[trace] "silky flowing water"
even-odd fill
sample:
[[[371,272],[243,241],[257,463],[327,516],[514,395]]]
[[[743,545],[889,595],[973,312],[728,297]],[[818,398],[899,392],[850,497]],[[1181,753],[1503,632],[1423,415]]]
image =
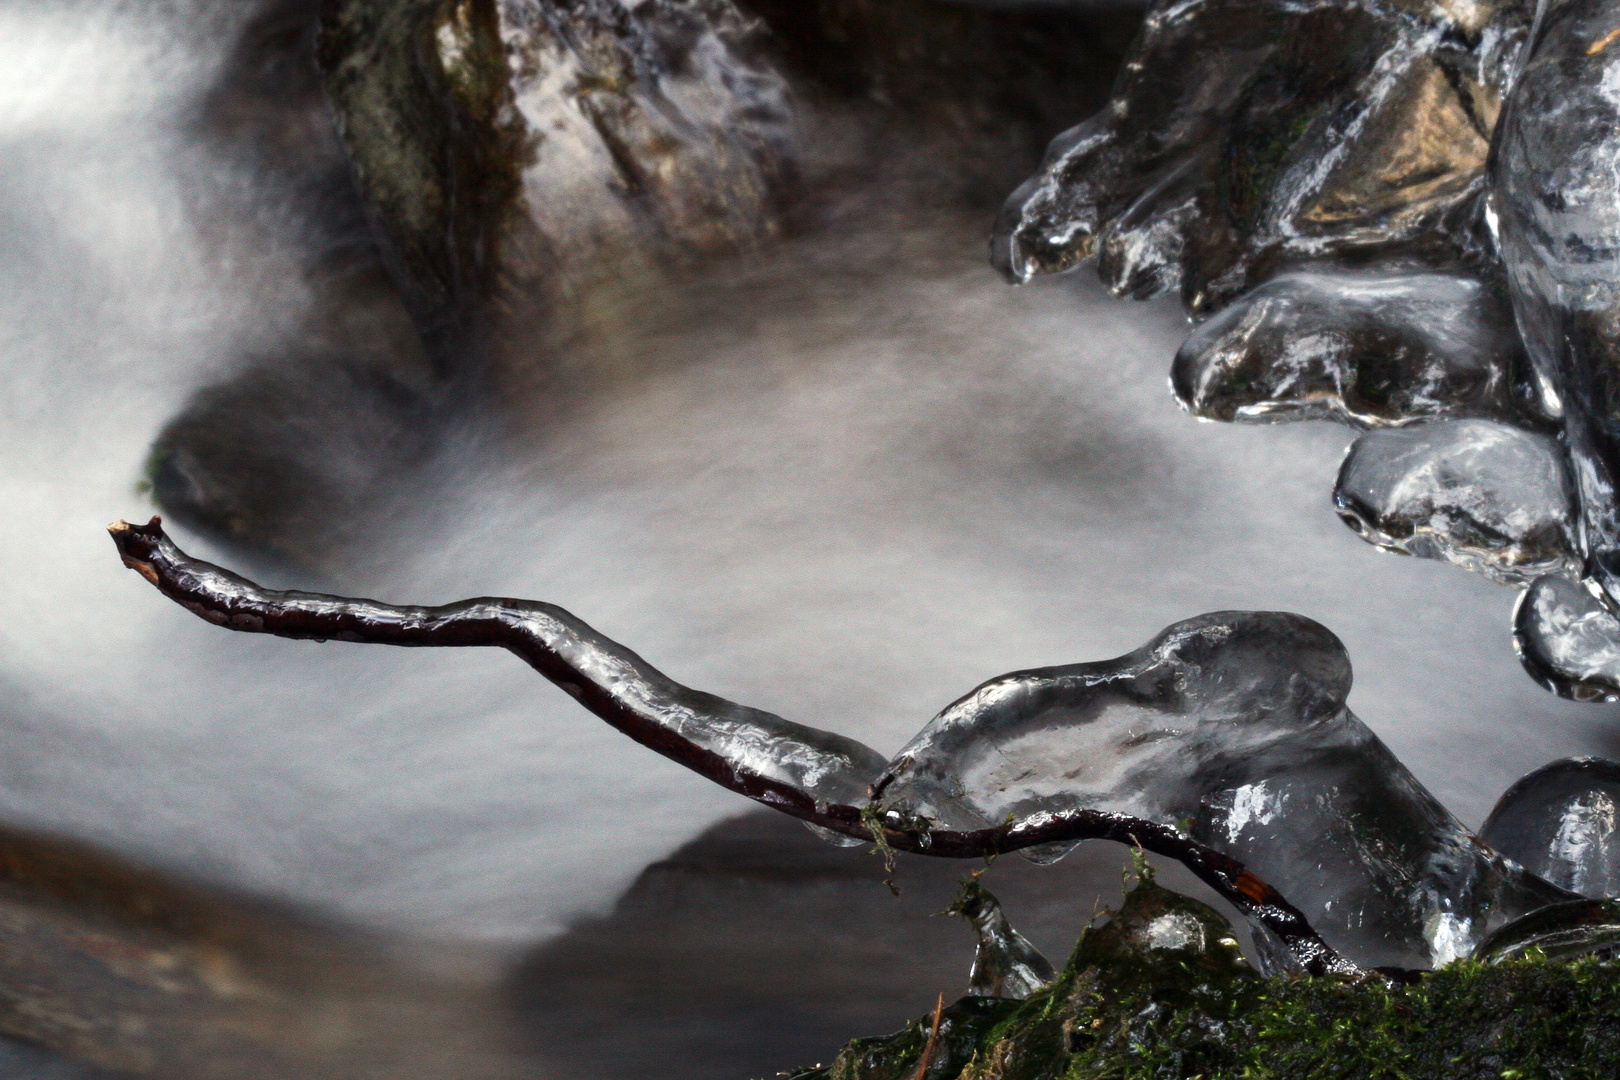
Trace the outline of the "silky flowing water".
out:
[[[750,806],[621,738],[505,653],[363,649],[224,634],[170,604],[118,564],[102,526],[154,511],[139,486],[151,441],[193,392],[290,347],[313,298],[296,270],[313,226],[278,182],[195,136],[189,112],[214,83],[242,14],[198,0],[102,4],[7,0],[0,12],[0,314],[3,529],[0,809],[6,820],[86,839],[184,877],[269,896],[413,941],[453,942],[470,964],[522,956],[559,1076],[768,1074],[965,989],[971,935],[941,919],[958,866],[903,867],[901,901],[883,891],[875,861],[749,817],[660,862]],[[564,605],[683,681],[893,751],[939,708],[987,677],[1012,669],[1116,656],[1190,614],[1225,608],[1293,610],[1340,635],[1356,664],[1351,705],[1422,781],[1470,826],[1512,780],[1555,757],[1618,753],[1615,708],[1555,700],[1524,677],[1507,636],[1512,593],[1439,564],[1379,556],[1341,525],[1326,494],[1352,433],[1320,423],[1242,430],[1193,422],[1164,390],[1185,325],[1171,305],[1112,301],[1085,273],[1009,288],[985,262],[986,219],[944,210],[747,259],[627,311],[581,363],[576,400],[518,433],[465,424],[320,577],[243,560],[179,530],[182,543],[280,583],[417,603],[489,594],[540,598]],[[1057,868],[996,868],[1009,917],[1051,955],[1062,955],[1099,894],[1111,900],[1121,854],[1092,845]]]

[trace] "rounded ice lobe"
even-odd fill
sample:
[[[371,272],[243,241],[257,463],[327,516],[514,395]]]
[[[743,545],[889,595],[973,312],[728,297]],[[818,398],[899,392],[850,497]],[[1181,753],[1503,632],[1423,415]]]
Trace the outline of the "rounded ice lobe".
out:
[[[1523,413],[1514,391],[1523,353],[1506,304],[1487,283],[1471,275],[1392,269],[1366,272],[1319,264],[1284,272],[1247,293],[1199,327],[1181,347],[1172,366],[1171,385],[1180,404],[1195,416],[1222,421],[1259,422],[1326,419],[1373,428],[1421,419],[1470,416],[1512,419]]]
[[[1573,494],[1563,451],[1554,438],[1491,420],[1462,420],[1371,432],[1358,439],[1343,462],[1333,496],[1338,515],[1369,544],[1398,553],[1448,561],[1504,584],[1521,584],[1548,573],[1578,577],[1579,561],[1575,554]]]
[[[1620,819],[1620,763],[1596,758],[1580,758],[1556,761],[1525,776],[1505,792],[1480,830],[1481,839],[1499,852],[1553,884],[1590,898],[1620,897],[1620,839],[1615,828]]]
[[[1588,702],[1620,700],[1620,618],[1582,583],[1551,575],[1536,579],[1519,599],[1514,615],[1514,643],[1524,667],[1538,683],[1562,697]]]
[[[889,763],[874,789],[884,811],[968,831],[1082,809],[1131,815],[1185,830],[1196,840],[1234,857],[1289,897],[1331,945],[1365,966],[1430,967],[1468,954],[1482,933],[1537,906],[1568,897],[1479,845],[1345,705],[1352,673],[1344,647],[1330,631],[1302,615],[1272,612],[1219,612],[1176,623],[1143,647],[1115,660],[1018,672],[990,681],[943,711]]]

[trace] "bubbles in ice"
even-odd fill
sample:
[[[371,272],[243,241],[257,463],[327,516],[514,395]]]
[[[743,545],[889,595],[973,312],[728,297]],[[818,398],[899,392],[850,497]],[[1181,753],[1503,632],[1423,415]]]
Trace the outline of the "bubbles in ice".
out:
[[[1616,503],[1616,471],[1620,466],[1620,190],[1620,49],[1613,47],[1614,7],[1594,0],[1545,5],[1533,51],[1502,113],[1492,165],[1492,202],[1516,315],[1539,380],[1560,406],[1580,505],[1580,537],[1589,575],[1612,596],[1620,599],[1620,509]]]
[[[965,881],[949,913],[969,919],[977,935],[977,946],[970,976],[968,995],[1016,999],[1024,999],[1051,982],[1055,974],[1053,966],[1039,951],[1011,926],[995,896],[981,884],[978,875],[972,875]]]
[[[1514,613],[1514,644],[1526,669],[1537,682],[1561,696],[1581,701],[1610,701],[1620,699],[1620,618],[1583,584],[1550,574],[1533,582],[1520,599]]]
[[[1502,797],[1479,832],[1483,842],[1553,884],[1590,898],[1620,897],[1620,838],[1615,829],[1620,820],[1620,763],[1594,758],[1557,760],[1520,779]]]
[[[993,258],[1015,280],[1067,268],[1094,254],[1113,289],[1138,296],[1179,286],[1194,309],[1214,309],[1281,262],[1405,242],[1468,249],[1495,112],[1530,24],[1529,6],[1512,0],[1461,5],[1422,3],[1394,7],[1366,2],[1290,4],[1272,0],[1221,0],[1187,5],[1165,1],[1152,8],[1107,109],[1055,140],[1040,171],[1010,198],[997,224]]]
[[[1514,417],[1520,413],[1514,391],[1521,350],[1506,303],[1487,283],[1471,275],[1397,269],[1354,271],[1321,264],[1289,270],[1256,287],[1197,329],[1177,353],[1170,378],[1179,403],[1199,417],[1224,421],[1259,422],[1324,418],[1373,427],[1441,416]]]
[[[1086,809],[1133,815],[1189,831],[1194,839],[1236,858],[1288,897],[1330,944],[1363,966],[1427,967],[1467,953],[1482,934],[1518,915],[1567,896],[1480,846],[1345,706],[1352,675],[1344,648],[1328,630],[1300,615],[1266,612],[1222,612],[1177,623],[1137,651],[1114,660],[1013,673],[988,682],[941,713],[891,761],[875,788],[883,807],[959,829],[986,828],[1047,813]]]
[[[1573,497],[1562,447],[1552,437],[1489,420],[1459,420],[1371,432],[1357,440],[1343,463],[1334,492],[1335,507],[1349,526],[1374,546],[1410,555],[1446,560],[1502,583],[1524,583],[1546,573],[1578,576],[1579,562],[1575,554]]]

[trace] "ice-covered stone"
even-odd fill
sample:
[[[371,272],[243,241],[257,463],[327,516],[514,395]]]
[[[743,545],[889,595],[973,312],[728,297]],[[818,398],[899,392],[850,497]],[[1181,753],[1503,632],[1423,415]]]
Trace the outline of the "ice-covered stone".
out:
[[[1200,418],[1246,422],[1328,419],[1364,426],[1381,426],[1434,417],[1518,418],[1522,413],[1517,386],[1524,364],[1510,309],[1492,284],[1465,272],[1443,273],[1396,265],[1376,270],[1353,270],[1324,263],[1292,268],[1252,290],[1200,326],[1179,350],[1172,368],[1171,387],[1182,406]]]
[[[1531,21],[1532,5],[1516,0],[1464,4],[1423,0],[1397,5],[1331,0],[1161,0],[1152,7],[1108,108],[1055,140],[1040,171],[1011,197],[995,229],[994,260],[1015,280],[1067,268],[1094,254],[1114,290],[1139,295],[1178,286],[1194,309],[1213,309],[1281,260],[1408,243],[1469,250],[1491,129]]]
[[[885,812],[928,819],[952,829],[977,829],[1082,808],[1126,814],[1185,829],[1195,839],[1240,861],[1287,896],[1329,943],[1363,966],[1429,967],[1469,953],[1479,938],[1509,919],[1568,896],[1479,845],[1344,705],[1352,677],[1347,655],[1331,632],[1301,615],[1226,611],[1177,623],[1137,651],[1115,660],[1019,672],[990,681],[943,711],[891,761],[875,788]]]
[[[1581,701],[1620,701],[1620,619],[1587,586],[1560,576],[1549,575],[1535,580],[1519,599],[1514,615],[1514,644],[1526,669],[1537,682],[1561,696]]]
[[[1550,0],[1543,4],[1532,52],[1504,108],[1492,158],[1492,204],[1516,314],[1546,402],[1561,411],[1581,508],[1580,539],[1589,577],[1620,601],[1620,510],[1615,493],[1620,463],[1620,179],[1620,48],[1615,48],[1616,5],[1609,0]]]
[[[949,913],[968,919],[976,932],[977,944],[970,976],[968,995],[1022,1000],[1050,983],[1055,973],[1053,966],[1033,945],[1013,928],[1002,910],[999,900],[973,875],[965,881]]]
[[[1522,584],[1547,573],[1575,576],[1579,569],[1573,536],[1574,508],[1563,448],[1550,436],[1489,420],[1459,420],[1371,432],[1358,439],[1343,462],[1333,496],[1338,515],[1366,541],[1388,551],[1451,562],[1505,584]]]
[[[1493,848],[1553,884],[1590,898],[1620,897],[1620,767],[1620,763],[1596,758],[1581,758],[1556,761],[1519,779],[1501,798],[1480,830],[1480,838]]]

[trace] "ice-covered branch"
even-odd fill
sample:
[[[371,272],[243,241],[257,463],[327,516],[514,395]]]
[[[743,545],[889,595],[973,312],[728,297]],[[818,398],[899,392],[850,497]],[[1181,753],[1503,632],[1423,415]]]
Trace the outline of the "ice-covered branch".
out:
[[[144,527],[118,521],[109,530],[126,565],[138,571],[165,595],[210,622],[234,630],[321,641],[336,640],[409,646],[498,646],[511,650],[614,728],[725,787],[834,833],[861,839],[871,839],[870,787],[886,769],[881,754],[853,740],[792,722],[679,684],[561,608],[533,601],[485,597],[436,607],[396,606],[363,599],[271,590],[179,551],[155,519]],[[1300,911],[1236,860],[1187,837],[1176,827],[1132,815],[1083,807],[1011,817],[996,827],[945,830],[884,813],[882,842],[897,850],[962,859],[1102,837],[1177,859],[1287,948],[1299,967],[1313,973],[1357,973],[1360,969],[1326,944]]]

